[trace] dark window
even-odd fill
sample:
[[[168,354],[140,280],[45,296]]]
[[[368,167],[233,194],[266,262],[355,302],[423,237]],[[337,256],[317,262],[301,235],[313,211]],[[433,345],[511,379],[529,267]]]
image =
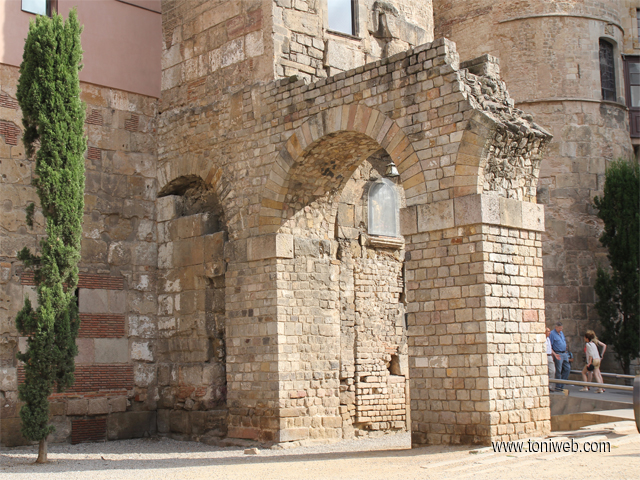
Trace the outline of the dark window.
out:
[[[626,104],[629,109],[630,131],[631,136],[636,138],[640,137],[640,57],[634,56],[626,56],[624,60],[624,65]]]
[[[616,101],[615,71],[614,66],[614,49],[613,45],[605,40],[601,39],[599,51],[601,84],[602,92],[602,99],[609,101]]]
[[[356,35],[356,15],[355,0],[327,0],[328,12],[328,21],[329,29],[334,31],[351,35]]]
[[[26,12],[34,14],[41,15],[51,16],[52,10],[55,10],[55,4],[57,0],[22,0],[22,10]]]
[[[637,24],[638,34],[638,38],[640,42],[640,9],[637,9],[636,12]]]
[[[635,62],[631,61],[627,62],[628,74],[629,93],[628,106],[631,107],[640,107],[640,64],[636,58]]]

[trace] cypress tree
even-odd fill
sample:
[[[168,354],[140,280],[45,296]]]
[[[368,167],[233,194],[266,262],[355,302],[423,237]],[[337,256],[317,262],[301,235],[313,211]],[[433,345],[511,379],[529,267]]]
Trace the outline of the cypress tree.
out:
[[[640,268],[639,264],[640,208],[640,170],[637,162],[619,160],[612,163],[606,172],[603,198],[595,197],[594,202],[599,211],[598,216],[604,223],[604,230],[600,238],[601,245],[608,248],[608,257],[610,264],[610,272],[601,267],[598,268],[595,289],[598,299],[595,306],[603,328],[602,340],[614,348],[616,357],[625,373],[628,375],[631,361],[640,355],[640,323],[639,310]]]
[[[75,341],[80,326],[75,291],[77,286],[84,203],[84,155],[86,144],[83,127],[86,112],[80,97],[79,72],[82,55],[80,35],[83,30],[73,9],[67,21],[55,13],[52,18],[38,16],[30,25],[20,69],[17,97],[22,111],[24,129],[23,140],[27,156],[35,159],[35,177],[32,182],[36,188],[45,222],[46,237],[41,240],[39,256],[25,247],[17,257],[34,272],[37,289],[38,306],[35,310],[27,297],[16,319],[17,330],[27,338],[27,351],[16,356],[24,364],[25,380],[19,387],[19,399],[24,402],[20,412],[23,434],[27,439],[41,443],[37,463],[47,462],[47,437],[54,429],[49,423],[49,398],[55,386],[60,393],[73,384],[77,347]],[[34,204],[27,207],[27,223],[33,227]]]

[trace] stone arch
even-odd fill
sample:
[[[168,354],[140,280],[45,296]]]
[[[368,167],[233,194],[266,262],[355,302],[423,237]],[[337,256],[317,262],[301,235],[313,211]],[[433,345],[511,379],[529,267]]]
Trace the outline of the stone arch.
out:
[[[261,225],[266,240],[273,232],[283,247],[287,243],[291,248],[276,251],[278,271],[287,272],[277,285],[283,296],[277,308],[278,331],[284,332],[278,341],[287,345],[287,357],[279,357],[280,380],[287,386],[281,393],[280,442],[297,435],[310,436],[351,436],[377,430],[399,430],[407,427],[408,345],[404,326],[403,282],[404,240],[400,237],[393,238],[370,235],[366,227],[357,223],[347,226],[340,222],[339,208],[347,203],[366,218],[368,188],[372,181],[385,173],[379,166],[390,157],[404,176],[405,197],[414,198],[412,184],[424,186],[422,168],[408,138],[396,121],[365,105],[332,109],[312,116],[294,131],[279,154],[270,176],[261,210]],[[300,429],[288,415],[294,408],[299,416],[309,418],[313,423]],[[319,395],[307,404],[297,395],[314,396]],[[404,367],[389,369],[394,358]],[[339,413],[346,408],[348,415]]]
[[[316,197],[340,189],[361,162],[380,148],[385,149],[398,168],[407,199],[407,206],[419,201],[417,197],[424,192],[424,175],[416,153],[410,141],[397,122],[380,111],[363,105],[353,105],[332,108],[311,116],[293,132],[277,156],[264,188],[259,221],[260,233],[272,233],[280,230],[289,208],[287,195],[295,189],[299,200],[302,193]],[[302,165],[302,161],[311,155],[321,156],[324,150],[334,154],[334,161],[327,160],[331,155],[325,155],[326,163],[315,162],[310,165]],[[305,207],[308,198],[303,200],[300,206]],[[342,161],[336,160],[336,154]]]
[[[226,179],[222,168],[216,165],[211,165],[211,161],[194,162],[186,161],[182,163],[172,163],[158,169],[158,198],[173,195],[182,195],[190,188],[197,186],[209,192],[215,197],[219,215],[224,225],[224,228],[233,239],[235,235],[235,226],[233,219],[237,212],[229,206],[227,199],[232,189],[232,183]]]

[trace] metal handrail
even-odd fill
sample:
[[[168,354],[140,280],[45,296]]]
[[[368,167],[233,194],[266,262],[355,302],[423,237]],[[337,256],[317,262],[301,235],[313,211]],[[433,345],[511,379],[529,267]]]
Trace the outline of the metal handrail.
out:
[[[614,390],[633,391],[633,386],[626,386],[610,384],[591,383],[591,382],[576,381],[560,379],[549,379],[549,382],[559,384],[567,384],[581,386],[592,387],[613,389]]]
[[[625,379],[634,379],[637,377],[633,375],[619,374],[600,372],[603,377],[609,377]],[[572,374],[580,374],[583,372],[580,370],[570,370],[571,375]]]
[[[633,386],[626,386],[610,384],[605,384],[577,381],[573,381],[561,379],[549,379],[549,383],[562,384],[566,384],[591,387],[592,386],[602,388],[608,388],[613,390],[632,391],[632,397],[634,416],[637,430],[640,434],[640,375],[631,378],[634,378]]]

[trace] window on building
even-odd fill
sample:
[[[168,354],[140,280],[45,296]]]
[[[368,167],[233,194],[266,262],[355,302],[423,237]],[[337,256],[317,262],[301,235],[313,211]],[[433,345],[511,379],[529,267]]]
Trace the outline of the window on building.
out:
[[[600,39],[599,57],[600,59],[600,71],[602,95],[603,100],[612,101],[616,101],[615,69],[614,54],[614,49],[613,45],[604,39]]]
[[[328,25],[330,30],[351,35],[356,35],[356,0],[327,0],[328,12]]]
[[[57,0],[22,0],[22,10],[26,12],[39,15],[43,15],[50,16],[52,12],[52,9],[55,9],[55,4]]]
[[[636,12],[637,25],[638,39],[640,42],[640,9],[637,9]]]
[[[640,138],[640,57],[636,56],[626,56],[624,60],[625,90],[626,104],[629,109],[630,123],[630,133],[633,138]]]
[[[369,191],[368,205],[369,219],[368,217],[369,226],[368,230],[369,234],[383,236],[397,237],[399,224],[398,220],[399,214],[397,198],[394,183],[386,178],[372,185]]]

